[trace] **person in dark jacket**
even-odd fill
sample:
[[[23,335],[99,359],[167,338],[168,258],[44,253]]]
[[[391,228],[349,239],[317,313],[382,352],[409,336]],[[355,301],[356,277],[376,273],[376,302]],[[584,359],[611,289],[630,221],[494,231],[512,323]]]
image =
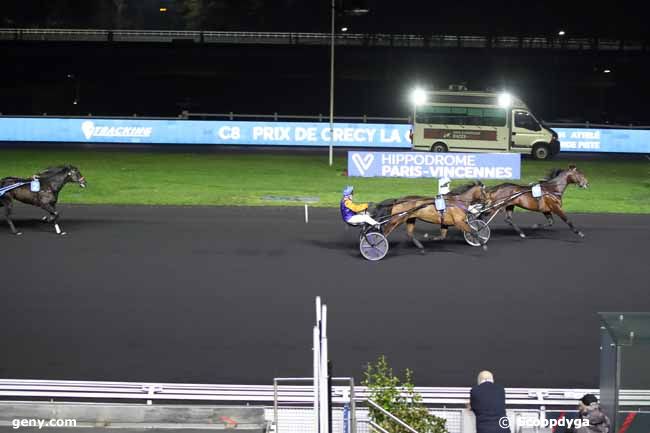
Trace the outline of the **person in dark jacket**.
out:
[[[584,425],[579,428],[575,429],[575,433],[609,433],[611,426],[609,418],[604,413],[601,408],[595,395],[591,394],[586,394],[580,399],[578,408],[579,412],[579,416],[583,423],[588,422],[588,425]]]
[[[477,433],[510,433],[509,423],[506,417],[505,398],[505,391],[503,387],[494,383],[494,378],[491,372],[487,371],[481,371],[478,376],[477,384],[470,390],[470,408],[474,413],[476,417],[476,429]]]

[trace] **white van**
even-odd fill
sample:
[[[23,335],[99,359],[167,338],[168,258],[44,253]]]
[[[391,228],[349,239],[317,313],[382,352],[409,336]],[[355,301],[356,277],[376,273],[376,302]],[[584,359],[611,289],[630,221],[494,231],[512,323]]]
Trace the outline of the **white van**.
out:
[[[513,152],[532,155],[535,159],[546,160],[560,151],[560,143],[556,132],[540,124],[525,104],[520,100],[506,94],[459,91],[430,91],[414,105],[411,139],[413,149],[437,152],[455,151],[460,152]]]

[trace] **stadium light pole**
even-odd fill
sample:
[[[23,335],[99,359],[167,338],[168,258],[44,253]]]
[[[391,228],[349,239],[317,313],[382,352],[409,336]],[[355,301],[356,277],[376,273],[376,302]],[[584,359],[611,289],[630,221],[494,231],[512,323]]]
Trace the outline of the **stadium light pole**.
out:
[[[329,165],[333,166],[333,156],[334,134],[333,130],[334,116],[334,81],[335,59],[335,24],[336,4],[336,0],[331,0],[331,36],[330,59],[330,108],[329,119],[330,127],[329,156]],[[369,11],[368,7],[355,7],[349,10],[342,9],[344,13],[349,13],[350,15],[359,16],[367,14]],[[341,31],[348,31],[347,27]]]
[[[333,131],[334,101],[334,73],[335,51],[335,4],[336,0],[331,0],[331,40],[330,63],[330,111],[329,116],[330,130],[329,153],[329,166],[333,166],[333,145],[334,135]]]

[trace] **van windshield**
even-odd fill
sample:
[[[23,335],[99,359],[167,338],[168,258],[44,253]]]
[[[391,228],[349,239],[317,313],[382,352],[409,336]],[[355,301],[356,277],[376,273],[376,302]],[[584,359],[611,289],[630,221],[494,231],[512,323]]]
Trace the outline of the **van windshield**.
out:
[[[521,128],[534,131],[540,131],[541,127],[537,120],[530,113],[523,111],[516,111],[514,118],[514,127]]]

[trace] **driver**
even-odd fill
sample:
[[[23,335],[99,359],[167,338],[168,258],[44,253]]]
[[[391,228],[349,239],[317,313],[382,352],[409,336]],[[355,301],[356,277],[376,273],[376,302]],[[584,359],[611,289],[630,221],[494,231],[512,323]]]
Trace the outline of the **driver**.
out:
[[[344,221],[353,225],[364,223],[377,227],[379,227],[379,223],[372,218],[367,212],[368,207],[368,203],[361,203],[355,204],[352,199],[354,191],[354,186],[346,186],[343,191],[343,198],[341,199],[340,206],[341,214]]]

